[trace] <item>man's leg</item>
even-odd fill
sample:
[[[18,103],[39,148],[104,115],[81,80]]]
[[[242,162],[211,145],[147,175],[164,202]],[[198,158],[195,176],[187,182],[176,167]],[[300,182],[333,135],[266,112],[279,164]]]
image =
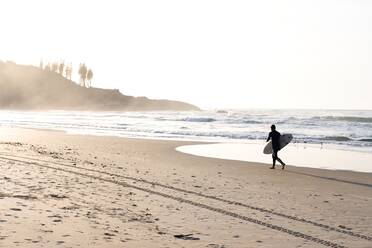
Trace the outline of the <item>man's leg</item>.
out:
[[[277,151],[275,150],[273,150],[272,156],[273,162],[273,166],[269,168],[271,169],[275,169],[275,166],[277,158]]]
[[[285,166],[285,163],[277,156],[277,152],[276,154],[276,160],[281,163],[282,167],[283,170]]]

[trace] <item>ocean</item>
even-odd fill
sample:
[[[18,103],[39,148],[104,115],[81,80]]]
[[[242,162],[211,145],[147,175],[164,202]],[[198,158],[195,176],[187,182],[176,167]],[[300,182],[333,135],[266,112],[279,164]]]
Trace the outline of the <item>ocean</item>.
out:
[[[44,112],[28,111],[0,111],[0,125],[4,126],[60,130],[75,134],[105,135],[135,138],[146,138],[201,141],[244,143],[262,143],[266,140],[271,124],[276,124],[278,131],[282,133],[291,133],[294,137],[293,143],[302,143],[317,146],[335,147],[339,149],[372,153],[372,111],[362,110],[275,110],[254,109],[250,110],[212,110],[196,112],[175,112],[171,111],[159,112],[100,112],[78,111],[48,111]]]

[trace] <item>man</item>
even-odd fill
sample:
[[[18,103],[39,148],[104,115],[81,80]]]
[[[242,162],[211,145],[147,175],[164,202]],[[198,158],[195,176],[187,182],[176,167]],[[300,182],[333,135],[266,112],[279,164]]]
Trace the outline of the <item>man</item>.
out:
[[[273,166],[269,168],[271,169],[275,169],[276,160],[282,164],[282,169],[284,169],[285,165],[285,164],[278,156],[278,152],[280,149],[280,138],[281,134],[277,131],[276,130],[276,126],[274,125],[271,126],[271,131],[267,139],[267,143],[271,138],[272,142],[272,150]]]

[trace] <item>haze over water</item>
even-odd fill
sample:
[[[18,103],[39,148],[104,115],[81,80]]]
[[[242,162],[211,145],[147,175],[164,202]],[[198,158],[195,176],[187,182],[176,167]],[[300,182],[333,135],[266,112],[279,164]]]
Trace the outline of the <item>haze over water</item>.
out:
[[[0,21],[9,25],[3,25],[0,52],[2,60],[11,60],[17,63],[39,65],[40,59],[45,63],[63,61],[67,64],[72,63],[72,79],[78,81],[78,65],[85,62],[94,72],[92,87],[118,89],[126,95],[144,96],[154,99],[171,99],[185,101],[203,108],[267,108],[372,109],[370,94],[372,90],[372,47],[371,43],[372,1],[344,1],[324,0],[302,1],[285,0],[243,1],[215,1],[209,0],[187,1],[124,1],[108,0],[104,1],[66,0],[61,3],[52,1],[30,0],[1,1]]]

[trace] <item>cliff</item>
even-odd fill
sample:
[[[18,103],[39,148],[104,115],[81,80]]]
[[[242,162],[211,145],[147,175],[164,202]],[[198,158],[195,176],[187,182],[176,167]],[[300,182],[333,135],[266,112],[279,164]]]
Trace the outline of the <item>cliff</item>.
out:
[[[20,65],[10,62],[5,63],[0,61],[0,109],[44,110],[81,110],[114,111],[118,110],[131,111],[173,110],[177,111],[190,110],[200,110],[198,107],[184,102],[167,100],[154,100],[143,97],[134,97],[121,94],[119,90],[115,90],[95,88],[86,88],[78,85],[74,82],[65,78],[59,74],[54,72],[42,70],[33,66]]]

